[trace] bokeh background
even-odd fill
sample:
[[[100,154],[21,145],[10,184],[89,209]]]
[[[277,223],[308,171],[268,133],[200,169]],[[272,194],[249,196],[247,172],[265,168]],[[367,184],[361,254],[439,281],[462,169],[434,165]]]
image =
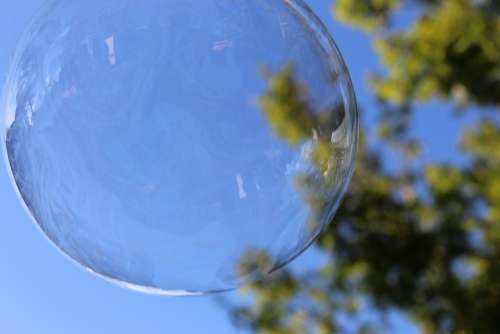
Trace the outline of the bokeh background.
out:
[[[289,267],[273,276],[270,281],[250,286],[241,291],[213,297],[169,298],[144,295],[119,288],[84,272],[54,249],[37,230],[17,199],[4,168],[0,170],[0,333],[275,333],[498,333],[497,318],[500,313],[500,86],[500,4],[494,0],[336,0],[308,0],[309,4],[327,26],[338,44],[351,71],[361,110],[363,127],[358,166],[350,191],[337,217],[318,243]],[[43,0],[0,0],[0,72],[3,83],[18,37]]]

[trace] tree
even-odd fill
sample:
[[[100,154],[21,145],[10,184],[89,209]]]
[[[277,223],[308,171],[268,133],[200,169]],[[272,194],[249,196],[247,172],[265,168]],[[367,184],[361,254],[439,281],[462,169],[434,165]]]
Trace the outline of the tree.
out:
[[[379,151],[370,147],[362,136],[356,172],[349,191],[335,219],[314,247],[329,259],[326,264],[307,272],[298,272],[288,269],[277,272],[266,281],[252,284],[247,290],[253,298],[253,303],[242,305],[226,304],[237,324],[262,333],[345,333],[337,315],[363,312],[362,304],[367,303],[380,312],[395,308],[407,313],[419,324],[425,333],[497,333],[500,307],[500,122],[498,117],[500,100],[500,3],[495,0],[338,0],[333,9],[340,20],[363,29],[370,34],[387,69],[385,74],[374,74],[370,83],[380,102],[379,135],[385,143],[400,154],[404,162],[400,172],[388,171]],[[419,143],[410,136],[411,116],[432,98],[437,98],[456,106],[458,111],[479,113],[478,121],[463,133],[459,146],[468,162],[460,165],[434,163],[425,165],[419,160]],[[283,127],[285,117],[276,116],[272,122],[276,131],[291,141],[300,139],[302,129],[297,125],[318,121],[307,114],[307,104],[300,99],[300,89],[295,90],[290,69],[276,76],[288,84],[289,96],[278,103],[268,97],[277,95],[276,87],[270,86],[268,96],[261,101],[263,109],[287,110],[296,114],[292,119],[302,119]],[[402,30],[392,24],[394,17],[408,4],[419,6],[421,14],[409,28]],[[374,324],[366,323],[359,327],[358,333],[384,332]]]

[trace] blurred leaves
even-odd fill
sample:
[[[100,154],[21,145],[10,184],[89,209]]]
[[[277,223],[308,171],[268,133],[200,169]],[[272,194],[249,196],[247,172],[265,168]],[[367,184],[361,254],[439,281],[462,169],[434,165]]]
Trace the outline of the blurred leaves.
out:
[[[475,5],[473,1],[464,0],[440,1],[419,18],[415,24],[407,31],[394,30],[375,40],[376,47],[388,70],[388,74],[374,77],[372,82],[375,92],[385,100],[401,103],[408,99],[414,99],[425,102],[434,97],[446,99],[454,98],[460,104],[471,102],[478,104],[500,104],[500,78],[498,74],[500,69],[500,18],[490,13],[488,9]]]
[[[260,107],[264,110],[273,129],[278,136],[292,145],[297,145],[312,135],[312,131],[316,126],[316,120],[307,102],[307,90],[294,80],[294,70],[292,66],[288,65],[279,73],[275,75],[268,69],[264,69],[264,73],[268,80],[269,93],[260,98]]]
[[[333,188],[339,173],[338,172],[342,166],[341,161],[345,160],[346,150],[343,146],[344,140],[342,133],[345,129],[346,124],[345,119],[346,115],[342,105],[333,105],[316,113],[310,103],[308,88],[296,79],[294,65],[288,64],[276,74],[264,67],[263,74],[267,81],[268,91],[260,99],[260,106],[275,134],[301,154],[301,162],[303,169],[295,178],[295,186],[311,209],[313,213],[308,224],[312,231],[319,229],[324,216],[328,210]],[[331,139],[336,133],[339,137],[337,141]]]
[[[498,106],[500,102],[500,2],[496,0],[448,0],[338,0],[334,7],[337,17],[342,21],[368,31],[385,67],[384,73],[373,74],[370,82],[371,86],[381,102],[382,116],[380,120],[380,134],[385,138],[401,140],[401,132],[406,132],[411,120],[408,110],[410,106],[436,98],[454,103],[459,110],[471,105],[482,106]],[[421,13],[409,27],[396,26],[390,18],[396,17],[404,8]]]
[[[401,168],[388,170],[380,152],[372,147],[362,132],[356,172],[343,204],[336,217],[314,246],[328,261],[306,271],[294,271],[289,268],[273,273],[268,281],[251,284],[247,291],[254,301],[244,306],[226,305],[239,324],[261,333],[347,333],[341,318],[374,311],[381,312],[396,309],[407,313],[425,333],[498,333],[498,316],[500,312],[500,120],[500,2],[492,0],[338,0],[334,7],[338,19],[367,31],[385,66],[386,72],[373,75],[370,83],[380,102],[379,135],[390,148],[403,157]],[[464,131],[459,142],[466,163],[426,163],[420,159],[421,144],[409,135],[412,114],[420,111],[421,104],[436,98],[478,115],[477,121]],[[320,119],[311,112],[307,99],[307,91],[294,80],[292,67],[277,73],[267,73],[269,92],[261,100],[261,106],[277,134],[293,146],[311,136],[311,129],[321,129]],[[320,136],[312,155],[314,163],[324,172],[334,152]],[[305,175],[302,180],[312,203],[321,203],[314,197],[322,194],[321,185],[325,179]],[[395,18],[407,5],[418,9],[419,15],[411,25],[403,29],[394,25]],[[380,326],[357,318],[356,333],[385,333]]]
[[[352,23],[367,31],[373,31],[381,27],[389,24],[391,14],[397,7],[401,5],[402,0],[371,0],[363,1],[341,0],[336,2],[335,10],[338,18],[343,21]]]

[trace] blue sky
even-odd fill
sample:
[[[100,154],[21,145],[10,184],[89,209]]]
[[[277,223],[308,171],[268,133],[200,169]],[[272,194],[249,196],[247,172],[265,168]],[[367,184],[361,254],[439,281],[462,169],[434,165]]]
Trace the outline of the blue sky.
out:
[[[0,333],[18,334],[31,333],[51,334],[80,333],[221,333],[239,333],[230,323],[226,314],[209,297],[169,298],[144,295],[117,287],[83,271],[54,249],[31,222],[12,189],[6,170],[2,167],[0,171],[0,264]],[[326,24],[337,42],[351,71],[359,102],[363,109],[365,123],[371,125],[376,113],[371,94],[365,84],[369,73],[380,66],[366,36],[356,30],[335,23],[331,15],[331,2],[324,0],[309,0],[309,4]],[[438,103],[425,108],[423,113],[415,119],[417,136],[425,138],[426,145],[425,158],[432,160],[451,160],[456,158],[455,143],[458,130],[467,124],[467,119],[450,122],[450,113],[436,112],[438,108],[448,108]],[[0,13],[0,79],[3,83],[17,40],[30,18],[43,1],[39,0],[2,0]],[[399,316],[395,316],[398,325],[408,329]],[[306,264],[311,255],[307,253],[299,260]],[[430,116],[434,121],[428,122]]]

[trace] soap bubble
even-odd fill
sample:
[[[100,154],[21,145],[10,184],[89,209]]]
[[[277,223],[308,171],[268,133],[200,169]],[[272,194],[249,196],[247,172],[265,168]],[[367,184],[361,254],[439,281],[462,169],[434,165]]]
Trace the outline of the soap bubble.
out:
[[[158,294],[198,294],[232,289],[269,274],[291,261],[309,246],[332,219],[352,175],[357,136],[357,108],[349,76],[341,56],[328,32],[302,0],[92,0],[88,1],[51,1],[33,20],[18,47],[2,97],[4,153],[20,196],[43,233],[64,253],[94,273],[131,289]]]

